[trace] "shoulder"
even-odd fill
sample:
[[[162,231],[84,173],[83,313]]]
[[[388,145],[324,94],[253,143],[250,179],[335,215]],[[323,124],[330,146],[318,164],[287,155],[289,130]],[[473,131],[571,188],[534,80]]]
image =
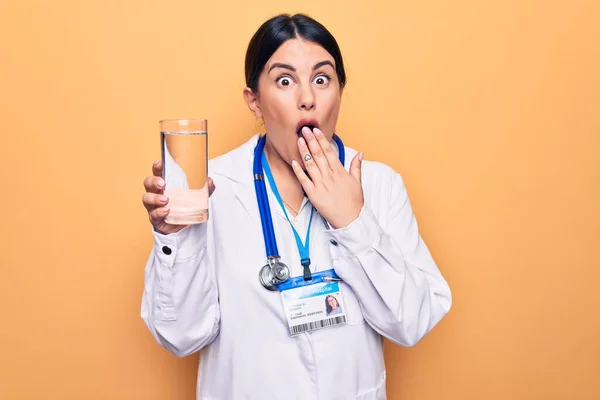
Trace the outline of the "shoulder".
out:
[[[369,160],[365,158],[362,163],[361,170],[362,177],[361,180],[365,201],[380,221],[385,221],[390,215],[394,215],[404,209],[409,200],[407,189],[402,175],[391,166],[385,163],[379,161]],[[346,149],[349,156],[347,166],[349,167],[350,163],[357,151],[350,149]]]
[[[369,160],[363,160],[362,166],[361,168],[363,177],[372,182],[380,186],[394,185],[398,184],[403,185],[403,179],[400,173],[389,165],[382,162]]]
[[[379,161],[364,158],[361,167],[362,177],[362,181],[364,189],[370,191],[374,191],[380,195],[384,193],[381,192],[392,188],[396,189],[404,188],[404,181],[400,172],[397,171],[389,165]],[[352,148],[346,147],[346,159],[345,166],[348,171],[354,157],[358,152]]]
[[[208,167],[208,173],[214,181],[231,181],[247,183],[252,181],[252,164],[254,149],[259,135],[253,135],[250,139],[243,143],[239,146],[221,155],[209,160]]]
[[[227,174],[232,168],[237,169],[246,161],[247,162],[252,160],[254,147],[258,138],[258,135],[254,135],[248,140],[237,147],[223,154],[209,160],[209,168],[211,172],[219,173],[219,174],[223,173]]]

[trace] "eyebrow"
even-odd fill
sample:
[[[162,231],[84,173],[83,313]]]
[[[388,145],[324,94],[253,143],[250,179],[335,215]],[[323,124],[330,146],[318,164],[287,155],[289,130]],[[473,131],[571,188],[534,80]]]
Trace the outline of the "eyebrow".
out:
[[[296,68],[288,64],[282,63],[273,63],[269,69],[268,73],[269,73],[275,68],[281,68],[296,72]],[[328,65],[335,69],[335,68],[332,62],[328,60],[323,61],[319,62],[313,66],[313,70],[315,70],[323,66]]]

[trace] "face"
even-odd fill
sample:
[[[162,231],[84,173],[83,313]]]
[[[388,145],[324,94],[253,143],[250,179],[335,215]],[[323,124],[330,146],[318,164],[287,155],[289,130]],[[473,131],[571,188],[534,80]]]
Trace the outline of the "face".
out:
[[[335,132],[341,101],[341,90],[335,69],[335,59],[320,45],[299,38],[289,40],[283,43],[267,62],[260,76],[258,93],[253,94],[250,89],[245,89],[245,96],[249,106],[256,117],[263,119],[270,142],[281,157],[291,165],[292,158],[300,162],[300,156],[297,146],[299,130],[303,125],[317,126],[330,139]]]
[[[328,299],[328,303],[332,309],[336,309],[337,307],[337,303],[335,299],[336,298],[330,297]]]

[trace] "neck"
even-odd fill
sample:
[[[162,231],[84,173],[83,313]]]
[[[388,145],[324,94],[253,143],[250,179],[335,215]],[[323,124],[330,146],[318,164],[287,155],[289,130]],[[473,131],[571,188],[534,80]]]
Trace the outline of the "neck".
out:
[[[299,209],[304,197],[302,187],[295,174],[292,168],[281,156],[272,145],[269,139],[267,138],[264,151],[279,192],[284,202],[294,209],[292,211],[297,212]]]

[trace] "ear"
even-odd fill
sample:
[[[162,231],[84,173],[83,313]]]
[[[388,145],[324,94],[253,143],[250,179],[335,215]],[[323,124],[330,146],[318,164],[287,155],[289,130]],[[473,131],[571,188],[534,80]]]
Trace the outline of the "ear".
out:
[[[250,110],[255,117],[255,118],[260,119],[262,118],[262,113],[260,108],[258,96],[249,88],[247,86],[243,91],[244,100],[245,100]]]

